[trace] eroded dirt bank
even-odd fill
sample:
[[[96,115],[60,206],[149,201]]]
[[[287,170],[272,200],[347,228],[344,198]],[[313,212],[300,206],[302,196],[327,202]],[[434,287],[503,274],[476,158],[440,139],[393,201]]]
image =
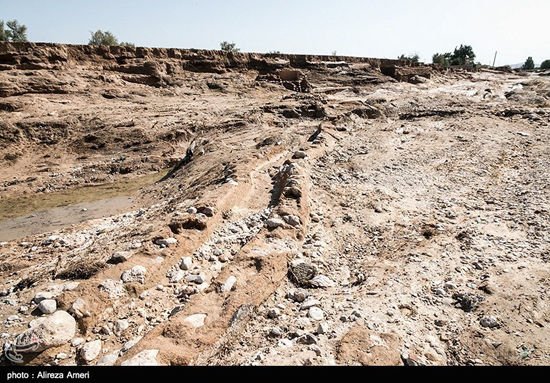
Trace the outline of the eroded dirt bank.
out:
[[[133,206],[116,215],[76,223],[53,232],[29,236],[0,244],[0,331],[4,348],[3,364],[13,363],[16,354],[27,364],[156,364],[259,365],[396,364],[457,365],[550,364],[549,239],[550,77],[539,75],[518,75],[486,70],[477,72],[446,72],[425,66],[413,67],[391,60],[302,56],[238,54],[167,49],[96,48],[45,44],[0,44],[0,204],[27,196],[63,194],[87,186],[131,183],[143,176],[153,177],[165,168],[174,168],[162,181],[140,184]],[[39,339],[36,348],[27,347],[30,339]]]

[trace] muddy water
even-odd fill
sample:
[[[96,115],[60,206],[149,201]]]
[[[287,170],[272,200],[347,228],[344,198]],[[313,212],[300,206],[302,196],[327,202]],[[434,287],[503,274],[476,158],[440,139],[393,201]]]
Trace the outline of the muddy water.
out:
[[[90,220],[109,216],[131,210],[134,206],[132,197],[142,188],[152,184],[164,176],[166,172],[154,174],[110,184],[77,188],[70,190],[45,194],[26,195],[14,198],[6,198],[0,199],[0,242],[18,239],[30,235],[34,235],[51,232],[59,229]]]
[[[0,241],[9,241],[28,236],[51,232],[72,225],[84,222],[89,220],[108,216],[131,209],[133,202],[132,197],[115,197],[109,199],[84,203],[37,212],[29,215],[0,222]]]

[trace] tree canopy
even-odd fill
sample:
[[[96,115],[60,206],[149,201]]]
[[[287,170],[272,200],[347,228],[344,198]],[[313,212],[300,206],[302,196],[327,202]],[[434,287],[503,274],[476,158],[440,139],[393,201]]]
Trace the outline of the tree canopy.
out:
[[[535,68],[535,64],[533,59],[532,57],[528,57],[524,65],[523,64],[523,69],[529,70],[533,70]]]
[[[432,60],[433,64],[438,64],[446,66],[473,65],[476,57],[472,47],[469,45],[462,45],[461,43],[460,47],[456,47],[453,53],[437,53],[433,55]]]
[[[26,34],[28,28],[24,25],[19,24],[17,20],[13,20],[5,22],[7,29],[4,29],[4,21],[0,21],[0,41],[17,42],[27,42],[28,40]]]
[[[98,30],[95,32],[91,32],[91,36],[88,45],[101,46],[118,46],[119,44],[117,38],[111,32],[107,31]]]

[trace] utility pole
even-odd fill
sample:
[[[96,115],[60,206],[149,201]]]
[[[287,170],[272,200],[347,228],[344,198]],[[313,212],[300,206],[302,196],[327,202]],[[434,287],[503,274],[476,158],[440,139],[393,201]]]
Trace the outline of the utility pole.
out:
[[[499,51],[495,52],[495,54],[493,64],[493,69],[495,66],[498,52]]]

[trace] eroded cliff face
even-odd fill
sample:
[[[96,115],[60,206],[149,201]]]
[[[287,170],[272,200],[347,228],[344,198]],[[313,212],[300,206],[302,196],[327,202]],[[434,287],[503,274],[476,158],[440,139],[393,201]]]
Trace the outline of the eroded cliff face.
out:
[[[5,350],[3,364],[14,363],[13,352],[20,354],[25,364],[306,364],[548,364],[549,346],[548,268],[550,198],[548,189],[549,77],[488,71],[448,71],[390,60],[337,57],[247,54],[192,50],[1,43],[0,54],[0,236],[1,332]],[[40,340],[39,354],[25,347],[25,340],[56,334]]]

